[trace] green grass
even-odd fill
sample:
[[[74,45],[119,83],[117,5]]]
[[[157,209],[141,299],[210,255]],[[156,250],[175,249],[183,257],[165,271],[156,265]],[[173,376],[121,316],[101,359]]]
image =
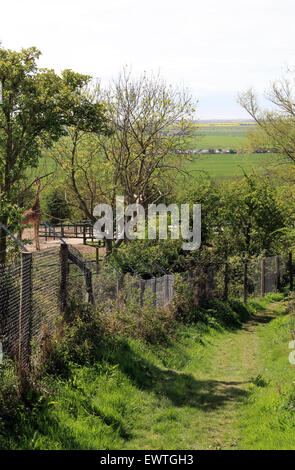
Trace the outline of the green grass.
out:
[[[194,149],[232,149],[237,151],[237,154],[216,154],[200,155],[196,154],[192,156],[192,161],[188,163],[187,168],[193,176],[201,173],[205,173],[211,177],[219,179],[233,177],[239,178],[243,176],[244,172],[248,174],[254,171],[261,174],[274,170],[278,161],[278,155],[274,154],[255,154],[257,153],[247,154],[241,153],[246,143],[246,135],[248,130],[253,128],[253,126],[215,126],[213,125],[199,128],[196,135],[189,138],[189,148]]]
[[[278,155],[272,154],[248,154],[239,153],[235,154],[199,155],[192,156],[192,161],[187,164],[187,168],[192,175],[198,175],[200,172],[205,173],[214,178],[224,178],[235,177],[239,178],[243,176],[243,172],[250,173],[254,171],[261,173],[274,169],[278,160]],[[201,127],[197,130],[197,134],[189,138],[189,148],[196,149],[212,148],[217,149],[222,148],[233,149],[240,152],[246,142],[246,134],[249,129],[253,129],[253,126],[215,126],[212,124],[211,126]],[[54,171],[56,178],[59,179],[61,175],[61,169],[56,165],[52,159],[43,157],[40,160],[38,168],[28,171],[28,176],[30,180],[38,176]]]
[[[105,350],[101,360],[92,366],[71,365],[71,375],[63,378],[47,377],[44,383],[54,393],[44,402],[37,401],[30,413],[23,412],[20,429],[0,438],[0,447],[14,449],[233,449],[294,448],[294,402],[290,398],[294,369],[288,362],[289,316],[285,316],[285,304],[281,302],[282,296],[276,293],[258,302],[251,301],[249,308],[257,313],[256,321],[247,323],[242,329],[226,329],[215,324],[215,328],[200,323],[189,326],[182,326],[168,346],[148,345],[136,340],[123,340],[114,347]],[[281,388],[281,395],[277,391],[279,383]]]
[[[291,339],[290,326],[290,315],[286,316],[279,316],[264,328],[260,327],[257,331],[258,357],[254,380],[249,386],[250,395],[245,406],[240,409],[238,418],[241,437],[238,447],[242,449],[269,450],[282,450],[295,449],[294,435],[295,431],[295,395],[294,378],[295,366],[290,364],[288,360],[289,353],[288,344]]]
[[[246,134],[249,129],[253,130],[253,126],[214,126],[213,124],[210,126],[200,127],[197,131],[195,135],[190,138],[190,148],[206,149],[207,148],[231,148],[237,150],[241,148],[246,142]]]
[[[241,177],[244,173],[248,174],[254,171],[258,173],[265,173],[273,167],[276,161],[276,154],[218,154],[216,155],[194,155],[191,162],[187,166],[188,171],[194,176],[201,173],[205,173],[211,177],[216,178]]]

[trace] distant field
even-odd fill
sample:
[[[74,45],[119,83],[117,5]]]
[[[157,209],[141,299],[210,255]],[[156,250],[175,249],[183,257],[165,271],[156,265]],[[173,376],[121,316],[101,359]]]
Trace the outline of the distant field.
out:
[[[188,169],[193,175],[197,175],[199,173],[205,173],[212,177],[224,178],[233,177],[238,177],[243,176],[244,172],[248,174],[252,172],[253,170],[258,173],[264,173],[273,166],[277,159],[277,155],[273,154],[235,154],[233,155],[223,154],[217,155],[197,155],[193,156],[193,161],[188,164]]]
[[[278,155],[272,154],[246,154],[239,153],[235,154],[197,155],[192,155],[192,161],[188,163],[187,168],[194,176],[201,172],[217,178],[239,177],[243,175],[243,170],[247,173],[254,171],[259,173],[263,173],[272,168],[274,163],[278,161]],[[202,123],[196,126],[196,135],[189,138],[189,147],[192,149],[233,149],[238,151],[245,145],[247,131],[254,128],[253,124],[231,122],[233,123]],[[27,175],[31,178],[54,171],[57,178],[59,177],[61,170],[52,160],[43,158],[40,161],[38,169],[32,169]]]
[[[192,136],[189,143],[190,148],[196,148],[200,149],[209,148],[231,148],[237,150],[241,148],[246,143],[246,132],[256,127],[252,124],[223,124],[215,123],[213,124],[199,124],[198,128],[196,128],[196,135]]]
[[[249,173],[253,171],[260,173],[264,173],[273,167],[278,158],[277,154],[248,154],[238,153],[235,154],[199,155],[197,154],[192,156],[192,161],[188,164],[188,168],[194,176],[200,172],[204,172],[210,176],[219,178],[238,177],[242,176],[244,172]],[[196,135],[189,138],[189,147],[192,149],[232,149],[238,151],[245,145],[247,137],[247,131],[256,127],[253,124],[232,122],[234,123],[212,123],[200,124],[196,131]]]

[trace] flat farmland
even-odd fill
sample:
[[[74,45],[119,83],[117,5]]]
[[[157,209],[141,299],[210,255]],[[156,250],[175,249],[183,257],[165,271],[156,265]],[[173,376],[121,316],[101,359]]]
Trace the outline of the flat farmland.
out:
[[[196,125],[194,135],[188,138],[188,148],[193,150],[212,149],[231,149],[236,151],[236,154],[191,154],[190,161],[186,163],[186,168],[191,174],[195,176],[201,173],[205,173],[214,178],[219,178],[242,177],[244,172],[249,173],[253,171],[263,174],[274,169],[279,159],[278,154],[258,154],[254,153],[250,154],[245,154],[242,150],[246,143],[248,131],[255,128],[254,124],[233,122],[231,123],[209,123]],[[27,175],[29,179],[53,172],[57,182],[62,177],[62,171],[60,167],[56,165],[52,159],[44,157],[41,158],[37,169],[32,169],[27,171]]]
[[[247,138],[247,132],[256,128],[252,123],[243,123],[233,122],[231,123],[212,123],[200,124],[196,129],[195,134],[189,138],[188,147],[193,150],[212,149],[232,149],[238,153],[232,154],[221,153],[219,154],[192,154],[191,159],[187,166],[188,171],[195,176],[199,173],[205,173],[214,178],[220,178],[239,177],[243,176],[244,172],[249,173],[253,171],[262,174],[274,169],[279,158],[277,154],[268,153],[264,154],[250,153],[243,153]]]
[[[204,149],[209,148],[231,148],[235,150],[241,149],[245,145],[247,132],[254,129],[256,125],[247,123],[232,123],[216,123],[200,124],[196,126],[195,134],[189,140],[189,147],[193,149],[194,148]]]
[[[253,171],[262,174],[273,169],[277,160],[277,155],[273,154],[219,154],[215,155],[192,155],[192,161],[188,163],[187,170],[194,176],[200,173],[205,173],[210,176],[219,178],[240,177],[245,173],[249,174]]]

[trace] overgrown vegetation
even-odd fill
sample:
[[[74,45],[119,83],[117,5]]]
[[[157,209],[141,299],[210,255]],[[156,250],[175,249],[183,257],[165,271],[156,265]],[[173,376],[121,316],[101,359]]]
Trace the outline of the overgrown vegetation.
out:
[[[204,169],[195,162],[196,155],[188,151],[200,138],[193,122],[194,106],[192,98],[187,92],[169,87],[159,78],[144,74],[137,80],[126,70],[105,90],[91,81],[91,77],[66,70],[60,76],[49,70],[38,70],[39,51],[33,48],[16,52],[0,48],[0,79],[3,84],[3,104],[0,109],[0,221],[15,232],[19,229],[23,210],[31,201],[31,187],[45,162],[53,173],[54,188],[45,188],[42,198],[42,215],[52,224],[68,219],[86,218],[95,222],[94,207],[100,202],[115,204],[116,196],[123,195],[127,204],[140,203],[146,210],[151,203],[202,204],[202,247],[197,251],[184,251],[181,240],[173,240],[169,231],[167,239],[137,240],[140,231],[135,230],[132,242],[126,239],[106,240],[106,251],[110,264],[131,279],[119,297],[95,308],[72,299],[64,317],[57,320],[57,328],[55,336],[43,329],[40,349],[34,351],[31,374],[27,379],[16,373],[17,366],[6,358],[0,369],[0,445],[4,448],[48,449],[197,448],[213,448],[286,448],[292,445],[294,398],[290,365],[286,366],[284,343],[288,338],[287,318],[282,315],[264,328],[259,324],[274,319],[268,304],[284,300],[282,292],[245,305],[235,299],[241,292],[241,279],[245,280],[245,292],[251,288],[250,272],[243,278],[243,269],[258,257],[285,254],[294,247],[294,188],[281,174],[268,172],[267,176],[241,170],[240,178],[229,181],[193,173],[193,169]],[[294,163],[293,118],[294,111],[289,86],[273,87],[273,99],[279,107],[279,114],[260,114],[252,93],[245,94],[242,103],[256,120],[260,132],[255,131],[250,139],[249,147],[262,141]],[[140,290],[133,288],[133,279],[160,276],[167,272],[175,274],[175,298],[169,307],[156,307],[154,298],[148,295],[142,300]],[[0,228],[0,262],[5,263],[13,253],[4,230]],[[191,273],[199,286],[184,282],[180,273]],[[237,421],[229,426],[227,422],[232,413]],[[228,296],[229,274],[234,288]],[[210,288],[214,270],[217,287]],[[219,295],[216,299],[207,294],[210,289]],[[213,132],[206,142],[216,142]],[[228,135],[222,135],[222,143],[229,142]],[[111,280],[106,279],[103,288],[108,289]],[[242,134],[235,133],[231,137],[241,140]],[[238,417],[241,402],[245,406]],[[269,155],[273,162],[278,153]],[[205,170],[211,165],[207,159]],[[277,307],[277,315],[284,313]]]
[[[281,317],[259,330],[262,352],[258,367],[241,366],[238,358],[253,354],[254,343],[250,343],[246,328],[240,329],[242,323],[270,308],[270,302],[283,300],[282,294],[272,294],[259,301],[251,302],[246,306],[236,301],[225,303],[213,301],[201,308],[195,308],[193,315],[184,322],[178,320],[166,335],[164,343],[162,333],[157,330],[164,320],[156,311],[152,328],[157,336],[147,335],[141,329],[143,324],[133,319],[132,328],[125,324],[127,318],[139,312],[123,311],[118,325],[113,325],[111,317],[107,317],[97,310],[82,309],[74,304],[58,338],[52,341],[46,338],[39,366],[36,370],[34,389],[20,397],[17,379],[10,364],[2,366],[6,376],[4,391],[9,389],[9,393],[1,396],[6,405],[6,414],[1,414],[2,422],[0,442],[1,448],[20,449],[135,449],[139,448],[170,449],[221,448],[266,448],[271,441],[271,448],[280,448],[280,442],[292,448],[290,438],[294,428],[292,392],[285,379],[290,376],[292,369],[286,360],[288,333],[288,317]],[[269,439],[263,441],[263,426],[252,407],[253,402],[256,411],[265,413],[265,427],[270,419],[277,426],[268,428]],[[231,386],[237,370],[249,377],[249,386]],[[266,394],[270,404],[276,396],[275,416],[264,407],[262,394]],[[229,415],[239,420],[231,423],[231,430],[228,436],[226,421]],[[284,409],[283,422],[278,416]],[[270,341],[273,352],[269,357]],[[265,373],[266,360],[269,373]],[[276,391],[279,382],[280,394]],[[219,424],[225,434],[220,433]],[[245,342],[245,349],[239,350]],[[275,368],[275,377],[271,376]],[[246,431],[251,428],[251,435]],[[238,431],[240,425],[243,432]]]

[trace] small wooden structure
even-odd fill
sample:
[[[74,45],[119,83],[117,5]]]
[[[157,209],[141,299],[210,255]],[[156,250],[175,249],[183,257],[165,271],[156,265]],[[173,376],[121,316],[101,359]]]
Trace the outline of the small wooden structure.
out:
[[[62,223],[54,225],[50,225],[55,231],[50,230],[49,226],[45,223],[41,223],[39,229],[39,237],[43,237],[46,241],[50,238],[56,239],[59,237],[66,239],[67,238],[74,238],[83,240],[83,244],[86,245],[93,244],[94,247],[105,247],[105,241],[95,239],[93,232],[93,224],[89,221],[80,221],[82,222],[68,223]]]

